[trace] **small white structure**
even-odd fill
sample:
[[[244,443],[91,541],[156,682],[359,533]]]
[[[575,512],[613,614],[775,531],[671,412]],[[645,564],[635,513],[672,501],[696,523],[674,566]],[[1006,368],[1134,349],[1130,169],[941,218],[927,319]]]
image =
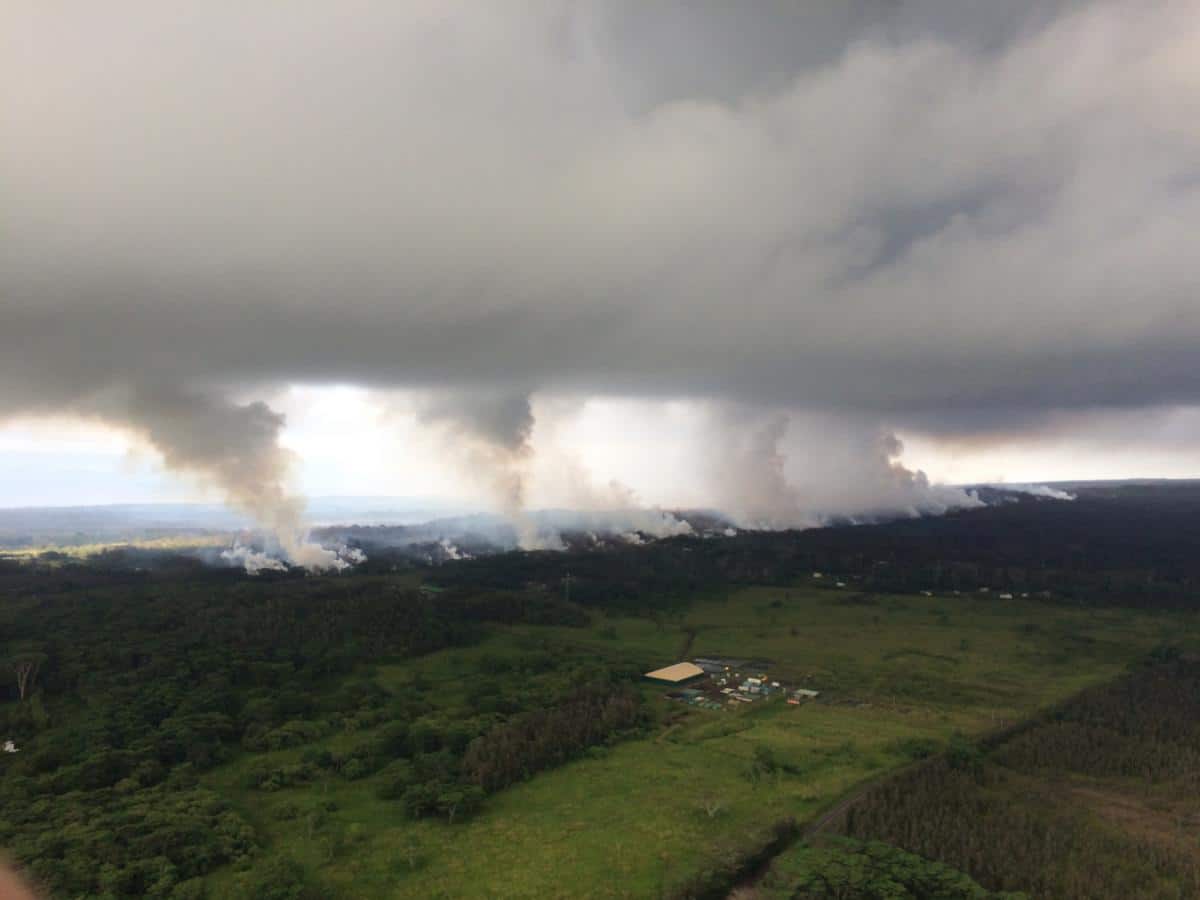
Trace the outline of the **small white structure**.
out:
[[[819,696],[820,692],[815,690],[800,688],[802,689],[797,689],[793,692],[795,696],[807,698],[811,699]]]
[[[927,590],[923,590],[922,592],[921,590],[922,595],[928,597],[932,597],[933,595],[932,591]]]
[[[1008,600],[1013,599],[1013,594],[1009,593],[999,593],[999,599],[1004,599]]]
[[[814,579],[818,579],[823,578],[823,573],[818,571],[814,572],[812,576]]]
[[[3,745],[2,750],[6,753],[15,753],[19,751],[13,740],[6,740]]]

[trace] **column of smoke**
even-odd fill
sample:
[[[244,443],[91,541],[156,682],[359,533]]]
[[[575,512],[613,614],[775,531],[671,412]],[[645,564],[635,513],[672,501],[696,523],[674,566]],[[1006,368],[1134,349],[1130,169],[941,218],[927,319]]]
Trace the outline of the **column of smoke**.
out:
[[[565,547],[559,528],[569,525],[579,530],[594,529],[618,534],[626,540],[641,541],[641,534],[658,537],[689,533],[691,526],[669,513],[644,507],[631,489],[614,480],[597,485],[578,456],[558,445],[554,431],[556,422],[572,404],[568,401],[549,402],[540,421],[535,415],[529,392],[503,392],[485,389],[428,392],[416,402],[416,416],[423,423],[441,428],[449,453],[462,470],[483,489],[499,512],[509,520],[516,533],[518,547],[527,550],[559,550]],[[553,493],[558,504],[565,504],[574,514],[566,523],[535,519],[529,509],[535,457],[541,478],[550,473],[556,482]],[[533,444],[535,423],[540,426],[536,454]]]
[[[526,510],[528,467],[533,455],[531,442],[534,420],[529,395],[523,392],[503,392],[481,389],[477,390],[444,390],[427,392],[416,403],[416,416],[421,423],[440,427],[449,452],[462,471],[482,489],[496,507],[512,524],[517,534],[517,544],[523,549],[561,549],[562,545],[556,534],[542,535]]]
[[[812,515],[804,510],[800,493],[788,481],[785,471],[786,459],[779,446],[788,429],[789,418],[777,414],[762,423],[746,412],[727,410],[717,416],[716,435],[712,445],[717,450],[710,478],[717,506],[740,527],[765,530],[811,527],[819,523]]]
[[[647,537],[656,539],[693,533],[692,525],[668,511],[645,505],[632,488],[615,479],[600,481],[594,478],[579,453],[564,445],[559,439],[559,424],[582,410],[581,405],[560,400],[545,411],[539,409],[539,476],[549,483],[549,492],[571,511],[575,530],[615,535],[628,543],[642,543]]]
[[[923,472],[909,470],[898,460],[904,447],[896,436],[877,422],[819,413],[767,414],[750,409],[726,407],[714,410],[709,477],[715,501],[740,527],[762,529],[817,527],[834,521],[865,522],[889,517],[940,514],[952,509],[983,505],[976,495],[953,486],[931,484]]]
[[[238,404],[219,394],[157,386],[137,386],[105,391],[79,402],[79,412],[130,428],[158,450],[168,468],[193,477],[220,490],[229,505],[251,516],[268,534],[269,545],[267,554],[239,544],[222,554],[228,561],[244,565],[248,572],[285,569],[288,563],[313,571],[339,570],[366,559],[360,551],[345,548],[329,549],[309,540],[304,520],[304,499],[286,488],[292,457],[278,442],[285,418],[261,402]]]

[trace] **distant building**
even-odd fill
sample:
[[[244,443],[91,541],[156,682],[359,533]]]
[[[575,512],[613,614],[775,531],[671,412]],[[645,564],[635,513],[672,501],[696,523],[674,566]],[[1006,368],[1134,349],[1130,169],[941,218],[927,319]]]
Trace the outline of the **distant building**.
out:
[[[13,740],[6,740],[2,747],[3,752],[8,753],[15,753],[19,751]]]
[[[645,673],[644,677],[649,680],[664,684],[679,685],[704,676],[704,670],[690,662],[681,662],[676,664]]]
[[[1009,593],[999,593],[999,599],[1013,599],[1013,594]]]
[[[697,665],[707,670],[709,666],[718,667],[725,670],[733,668],[738,668],[750,661],[744,658],[710,657],[695,657],[692,661]]]

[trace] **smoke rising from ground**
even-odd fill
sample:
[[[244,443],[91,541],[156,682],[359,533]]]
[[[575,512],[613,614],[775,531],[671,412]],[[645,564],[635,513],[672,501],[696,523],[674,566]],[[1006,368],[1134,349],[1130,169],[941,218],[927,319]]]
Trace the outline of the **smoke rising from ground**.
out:
[[[309,541],[304,518],[305,499],[287,488],[293,459],[278,443],[285,419],[261,401],[240,403],[215,393],[163,385],[125,384],[82,393],[52,409],[119,424],[136,435],[159,452],[167,468],[217,490],[230,507],[251,517],[271,534],[275,557],[237,547],[230,549],[228,558],[244,562],[248,571],[282,567],[284,561],[314,571],[344,569],[351,561],[338,552]]]
[[[1006,483],[994,486],[1002,490],[1031,495],[1031,496],[1058,500],[1071,501],[1076,499],[1075,495],[1063,490],[1046,485],[1034,484],[1013,484]]]
[[[726,410],[715,417],[712,483],[717,487],[716,505],[734,518],[735,523],[744,528],[813,528],[836,520],[865,521],[896,515],[940,514],[952,509],[982,506],[978,497],[958,487],[930,484],[923,472],[909,470],[896,461],[903,449],[899,439],[872,420],[855,421],[825,414],[759,414],[757,418],[739,410]]]
[[[124,1],[91,8],[17,0],[0,31],[0,196],[0,415],[73,412],[135,430],[176,470],[206,481],[276,534],[288,559],[319,568],[337,558],[307,542],[275,411],[261,399],[281,385],[345,383],[426,394],[420,416],[517,522],[530,504],[534,399],[542,396],[676,398],[721,410],[728,427],[697,453],[712,459],[710,492],[747,522],[797,524],[882,511],[938,510],[969,501],[899,466],[890,434],[927,426],[948,439],[1127,410],[1200,405],[1200,273],[1193,247],[1200,220],[1200,15],[1194,2],[1154,6],[1131,2],[975,4],[857,0],[831,12],[776,4],[464,3],[252,5]]]
[[[519,545],[524,549],[560,549],[557,537],[541,535],[527,515],[527,490],[528,468],[533,452],[530,440],[535,421],[528,394],[488,391],[443,391],[428,392],[419,398],[416,408],[417,419],[426,425],[441,426],[447,453],[457,464],[464,476],[480,485],[492,504],[512,522],[519,535]]]

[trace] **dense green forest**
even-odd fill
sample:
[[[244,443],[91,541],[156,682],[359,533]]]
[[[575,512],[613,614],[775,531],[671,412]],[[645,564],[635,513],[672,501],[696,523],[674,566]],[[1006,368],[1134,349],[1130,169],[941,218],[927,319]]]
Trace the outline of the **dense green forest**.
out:
[[[579,624],[581,613],[552,595],[448,592],[434,596],[371,578],[199,581],[93,576],[81,591],[71,575],[32,581],[18,573],[0,610],[8,702],[0,704],[0,735],[15,742],[20,752],[0,754],[0,841],[54,897],[195,897],[203,890],[199,877],[228,862],[245,865],[244,893],[259,898],[267,882],[297,882],[297,872],[274,861],[261,873],[251,865],[260,843],[253,827],[197,777],[236,755],[303,746],[330,733],[372,729],[371,735],[341,755],[313,749],[288,766],[250,765],[244,786],[264,792],[330,778],[354,780],[382,771],[381,795],[409,817],[467,818],[489,793],[645,724],[640,695],[628,687],[631,675],[545,650],[531,650],[517,666],[485,660],[489,681],[478,690],[471,715],[447,720],[418,681],[397,696],[355,672],[383,656],[411,656],[477,640],[484,622]]]
[[[802,845],[781,855],[753,895],[758,900],[1024,900],[1025,894],[989,891],[965,874],[942,863],[934,862],[879,841],[863,842],[845,838],[832,838],[815,845]]]
[[[1024,890],[1034,897],[1073,900],[1107,897],[1153,900],[1200,896],[1200,858],[1195,850],[1200,828],[1200,661],[1190,658],[1154,662],[1113,683],[1093,688],[1011,734],[978,747],[961,745],[944,756],[907,771],[873,789],[847,813],[843,831],[856,839],[883,841],[965,871],[991,890]]]

